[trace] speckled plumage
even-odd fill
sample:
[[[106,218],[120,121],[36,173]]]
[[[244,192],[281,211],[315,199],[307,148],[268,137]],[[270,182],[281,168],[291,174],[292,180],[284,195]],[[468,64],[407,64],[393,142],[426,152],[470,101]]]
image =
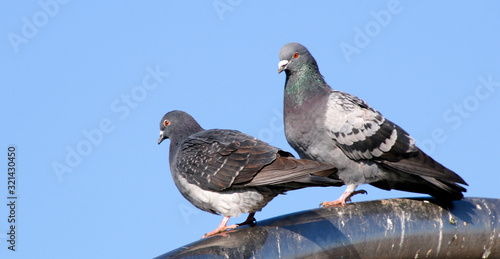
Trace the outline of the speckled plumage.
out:
[[[233,130],[223,130],[219,129],[205,130],[187,113],[180,111],[173,111],[166,114],[160,122],[160,136],[159,143],[168,137],[171,141],[169,159],[171,173],[175,184],[183,196],[199,209],[212,213],[224,215],[226,222],[229,217],[238,216],[242,213],[249,213],[253,219],[253,213],[260,210],[276,196],[285,192],[310,186],[339,186],[343,184],[336,176],[337,171],[334,165],[310,160],[296,159],[289,153],[272,146],[249,135]]]
[[[367,183],[386,190],[394,189],[429,194],[440,199],[455,200],[463,198],[462,192],[467,191],[460,184],[468,185],[461,177],[432,159],[417,147],[412,137],[400,127],[388,120],[362,100],[350,94],[334,90],[327,84],[320,73],[315,59],[303,45],[296,43],[288,43],[280,51],[279,72],[286,71],[284,95],[284,113],[285,135],[290,145],[296,150],[300,157],[335,164],[339,170],[338,176],[347,186],[346,192],[336,203],[343,204],[350,199],[358,185]]]

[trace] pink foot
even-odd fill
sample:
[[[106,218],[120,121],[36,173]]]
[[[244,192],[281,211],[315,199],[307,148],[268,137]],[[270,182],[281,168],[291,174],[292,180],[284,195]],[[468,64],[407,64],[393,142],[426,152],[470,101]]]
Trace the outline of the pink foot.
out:
[[[329,202],[327,201],[321,203],[320,206],[326,207],[337,206],[345,206],[346,202],[350,202],[351,201],[351,197],[357,194],[366,194],[368,193],[364,190],[359,190],[351,193],[347,192],[347,191],[343,193],[343,195],[338,199],[334,201]]]
[[[222,221],[216,229],[204,235],[202,238],[205,238],[209,237],[225,232],[229,230],[235,229],[240,226],[252,224],[254,223],[255,219],[254,217],[255,213],[250,213],[245,221],[241,223],[228,226],[226,226],[228,221],[230,217],[224,217]]]
[[[210,232],[205,234],[202,238],[205,238],[213,236],[227,231],[228,230],[235,229],[239,226],[237,225],[229,225],[231,226],[227,226],[219,227],[214,230]]]

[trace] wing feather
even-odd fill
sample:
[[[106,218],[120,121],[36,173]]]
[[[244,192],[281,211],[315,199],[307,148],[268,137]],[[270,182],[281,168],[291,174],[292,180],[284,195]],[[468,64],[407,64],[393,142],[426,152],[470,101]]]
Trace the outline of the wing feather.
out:
[[[341,149],[345,155],[354,160],[371,160],[399,174],[404,173],[420,177],[426,181],[446,191],[456,193],[455,198],[460,196],[465,189],[454,183],[467,184],[462,178],[436,161],[416,147],[414,139],[405,131],[397,125],[386,119],[377,111],[372,108],[362,100],[349,94],[333,90],[330,96],[325,124],[337,147]],[[438,191],[432,191],[437,195]],[[356,136],[355,140],[352,136]]]
[[[348,157],[354,160],[375,159],[397,161],[418,151],[414,141],[408,133],[398,126],[385,118],[377,111],[372,108],[362,100],[352,95],[337,91],[333,91],[328,101],[328,106],[325,124],[336,144]]]
[[[220,191],[229,188],[234,184],[240,184],[252,180],[262,167],[270,163],[275,160],[278,149],[267,144],[253,137],[238,131],[228,130],[206,130],[193,135],[185,139],[181,146],[178,154],[176,163],[178,171],[191,183],[196,183],[205,189]]]
[[[191,183],[196,184],[205,189],[219,191],[231,188],[236,188],[252,186],[265,186],[272,185],[287,190],[302,188],[308,186],[339,186],[344,184],[336,176],[337,169],[335,165],[308,160],[296,159],[290,153],[283,151],[253,137],[237,131],[229,130],[207,130],[192,135],[184,140],[176,157],[177,171]]]

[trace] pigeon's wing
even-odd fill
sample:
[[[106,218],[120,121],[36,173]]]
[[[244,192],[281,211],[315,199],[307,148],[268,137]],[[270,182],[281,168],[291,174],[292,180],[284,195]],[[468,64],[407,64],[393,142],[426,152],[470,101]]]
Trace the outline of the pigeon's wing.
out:
[[[251,181],[258,172],[265,166],[273,162],[276,158],[278,149],[253,137],[238,131],[228,130],[208,130],[191,135],[182,143],[176,156],[176,163],[177,171],[191,183],[199,186],[205,189],[220,191],[228,188],[234,185],[243,184]]]
[[[388,120],[362,100],[352,95],[338,91],[332,91],[327,104],[328,105],[325,122],[326,127],[339,148],[351,159],[355,160],[370,159],[379,159],[393,161],[398,161],[403,158],[408,157],[418,151],[413,138],[400,127]]]
[[[416,147],[414,139],[405,131],[397,125],[386,119],[377,111],[372,108],[362,100],[352,95],[338,91],[332,91],[328,102],[328,106],[326,118],[326,126],[337,146],[343,151],[345,155],[354,160],[361,160],[368,159],[379,163],[387,168],[401,172],[418,175],[429,179],[433,178],[444,181],[451,184],[455,182],[466,184],[462,178],[436,161]]]
[[[289,190],[312,186],[340,186],[344,183],[338,179],[336,174],[337,170],[334,165],[310,160],[296,159],[290,153],[283,151],[253,137],[238,131],[230,130],[208,130],[190,136],[183,142],[176,158],[177,171],[191,183],[198,185],[202,188],[217,191],[233,188],[265,186],[274,186]]]
[[[271,164],[264,166],[258,174],[250,182],[245,184],[245,186],[264,186],[268,185],[279,186],[289,190],[301,188],[309,186],[340,186],[344,184],[341,180],[338,179],[336,165],[305,159],[298,159],[294,157],[290,153],[279,150],[277,156],[277,157]]]

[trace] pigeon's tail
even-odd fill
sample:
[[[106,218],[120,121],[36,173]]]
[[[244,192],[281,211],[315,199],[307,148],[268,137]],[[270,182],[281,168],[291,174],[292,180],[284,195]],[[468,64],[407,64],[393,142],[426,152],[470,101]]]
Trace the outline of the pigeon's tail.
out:
[[[384,180],[372,183],[370,184],[376,187],[387,190],[394,189],[404,191],[419,193],[428,194],[438,199],[450,201],[453,200],[459,200],[463,198],[463,192],[467,190],[455,183],[444,181],[429,177],[413,175],[397,171],[393,171],[392,174],[399,179],[394,181]]]
[[[438,199],[447,200],[459,200],[463,198],[463,193],[467,190],[458,184],[468,185],[460,176],[445,167],[420,150],[413,156],[396,162],[385,161],[381,162],[382,166],[391,171],[394,176],[386,181],[377,182],[371,184],[377,187],[384,189],[394,189],[411,192],[424,193],[428,194]]]
[[[265,166],[246,186],[270,185],[273,186],[286,189],[285,191],[298,189],[307,187],[322,186],[341,186],[345,183],[337,178],[337,168],[333,165],[328,163],[324,163],[306,159],[300,159],[294,158],[289,152],[279,151],[276,159],[270,164]]]

